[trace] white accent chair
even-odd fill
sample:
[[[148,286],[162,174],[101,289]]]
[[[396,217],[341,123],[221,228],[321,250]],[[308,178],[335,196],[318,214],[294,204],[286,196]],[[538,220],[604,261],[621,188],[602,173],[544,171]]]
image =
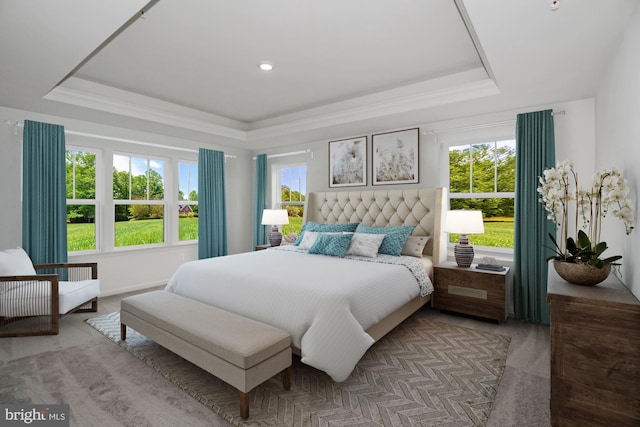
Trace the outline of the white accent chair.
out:
[[[0,337],[14,337],[40,335],[55,335],[59,333],[59,318],[67,314],[82,312],[97,312],[100,289],[97,268],[97,263],[65,263],[33,265],[25,251],[20,248],[0,251]],[[48,270],[43,274],[36,274],[36,271]],[[50,274],[51,270],[58,274]],[[66,280],[60,280],[61,275]]]

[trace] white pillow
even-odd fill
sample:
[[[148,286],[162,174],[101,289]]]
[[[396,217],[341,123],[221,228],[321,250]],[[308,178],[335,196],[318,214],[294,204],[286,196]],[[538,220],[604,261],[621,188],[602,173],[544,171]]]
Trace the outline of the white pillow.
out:
[[[0,276],[14,276],[35,275],[36,273],[31,260],[25,251],[21,248],[15,249],[7,249],[0,252]]]
[[[380,246],[386,235],[386,234],[355,233],[354,233],[349,247],[345,255],[355,255],[367,257],[376,257]]]
[[[305,250],[309,250],[311,247],[315,242],[319,233],[310,231],[305,231],[305,232],[301,241],[298,247],[300,249]]]
[[[401,255],[404,255],[417,257],[421,257],[423,253],[424,248],[429,240],[431,236],[409,236],[404,245],[401,252]]]

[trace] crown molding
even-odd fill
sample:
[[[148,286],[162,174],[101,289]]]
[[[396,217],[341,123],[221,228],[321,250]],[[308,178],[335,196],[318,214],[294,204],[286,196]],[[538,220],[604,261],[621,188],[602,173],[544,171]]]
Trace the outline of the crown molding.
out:
[[[447,104],[498,94],[501,92],[493,80],[486,78],[479,81],[461,84],[456,86],[433,90],[425,93],[418,93],[384,101],[372,102],[368,104],[341,109],[337,108],[332,112],[313,114],[311,110],[304,110],[306,117],[269,125],[265,123],[249,131],[247,140],[252,142],[264,139],[344,124],[425,109]]]
[[[232,120],[216,115],[168,102],[76,78],[70,78],[62,85],[56,87],[43,97],[45,99],[110,113],[126,116],[177,127],[225,137],[244,142],[247,141],[246,123]]]
[[[248,124],[198,110],[81,79],[72,77],[49,92],[44,99],[115,114],[201,132],[244,142],[252,142],[361,121],[430,108],[443,105],[498,94],[500,90],[483,69],[473,69],[453,75],[421,82],[300,111]]]

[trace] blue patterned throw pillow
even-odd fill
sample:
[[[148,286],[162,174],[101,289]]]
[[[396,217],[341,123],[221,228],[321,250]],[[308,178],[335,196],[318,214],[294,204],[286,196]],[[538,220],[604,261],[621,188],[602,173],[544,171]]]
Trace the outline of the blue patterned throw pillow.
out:
[[[319,233],[316,240],[309,250],[309,254],[317,254],[328,255],[338,257],[344,257],[352,238],[353,234],[327,234]]]
[[[305,231],[324,232],[354,232],[359,224],[360,223],[350,223],[322,224],[310,221],[304,224],[301,230],[300,234],[297,239],[294,243],[295,246],[299,246],[304,236]]]
[[[367,226],[360,224],[355,231],[358,233],[381,234],[385,234],[385,237],[377,253],[400,256],[405,243],[410,234],[412,233],[416,226],[397,226],[379,227]]]

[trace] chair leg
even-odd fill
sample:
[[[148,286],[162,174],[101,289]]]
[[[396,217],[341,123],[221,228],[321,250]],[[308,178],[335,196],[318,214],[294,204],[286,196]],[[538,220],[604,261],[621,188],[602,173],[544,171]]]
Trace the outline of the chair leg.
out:
[[[71,310],[67,313],[80,313],[93,312],[97,312],[98,310],[98,299],[97,297],[93,299],[84,303],[77,307]],[[92,307],[88,308],[81,308],[89,304],[90,302]]]
[[[126,325],[122,323],[121,322],[120,329],[120,336],[122,341],[125,341],[126,339]]]

